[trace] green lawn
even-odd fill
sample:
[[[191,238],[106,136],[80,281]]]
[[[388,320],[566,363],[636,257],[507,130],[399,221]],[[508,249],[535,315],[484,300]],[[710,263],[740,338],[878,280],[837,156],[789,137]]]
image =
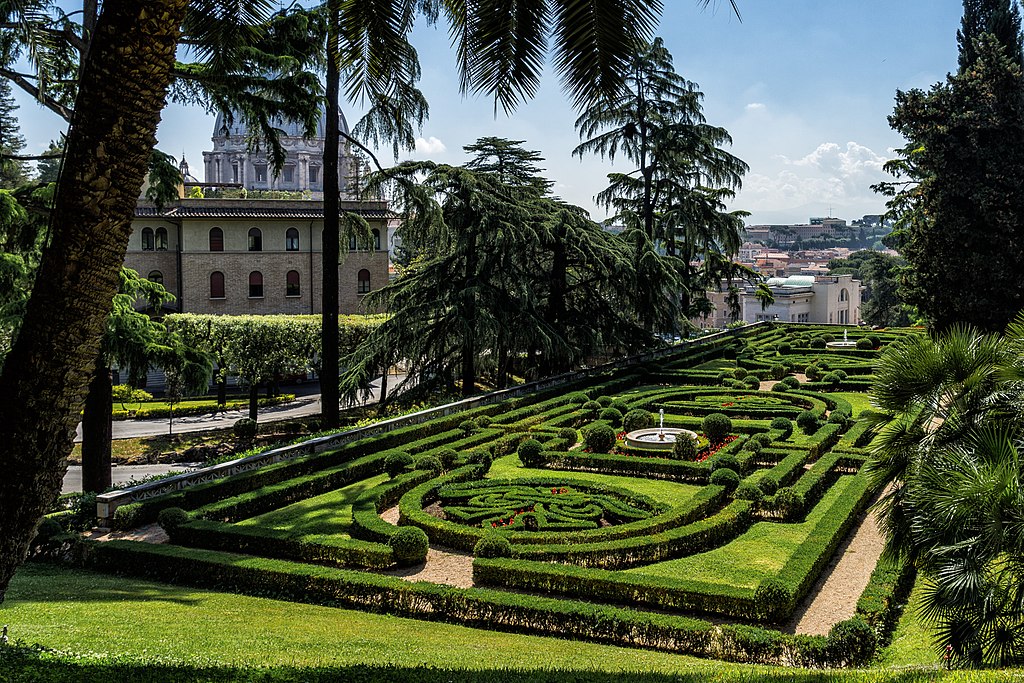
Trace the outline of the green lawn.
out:
[[[832,396],[840,397],[846,399],[851,405],[853,409],[853,417],[857,417],[863,410],[871,410],[873,409],[870,403],[870,397],[867,393],[857,392],[833,392]]]
[[[921,597],[921,582],[919,578],[911,594],[901,620],[894,633],[889,647],[882,655],[880,662],[886,666],[901,668],[919,666],[935,666],[941,661],[932,644],[932,632],[918,613]]]
[[[307,499],[267,513],[241,521],[238,525],[247,525],[282,529],[290,531],[296,536],[315,535],[334,535],[347,536],[352,520],[351,509],[354,502],[361,493],[388,480],[388,475],[382,474],[322,495]]]
[[[736,361],[727,359],[714,359],[698,365],[692,368],[696,370],[713,370],[720,371],[727,370],[731,371],[736,369]]]
[[[853,476],[843,476],[829,489],[803,522],[796,524],[788,524],[773,522],[758,522],[742,535],[726,545],[711,551],[690,556],[626,570],[630,573],[694,580],[708,583],[741,587],[753,590],[765,579],[777,575],[799,545],[805,541],[820,518],[838,499],[853,481]]]
[[[1006,680],[1022,671],[991,673],[877,668],[859,671],[822,671],[738,665],[650,651],[499,632],[195,589],[30,563],[18,571],[0,608],[0,622],[9,624],[12,640],[55,648],[68,654],[47,656],[43,665],[28,667],[0,656],[0,681],[168,681],[287,680],[291,681],[332,680],[500,683],[504,681],[566,683],[668,683],[786,681],[791,683],[846,682],[914,683]]]
[[[628,489],[650,497],[660,502],[673,506],[677,506],[691,499],[702,487],[660,480],[649,480],[619,476],[572,472],[564,474],[569,481],[589,482]],[[556,470],[523,468],[518,456],[513,454],[496,459],[487,475],[487,478],[507,479],[544,478],[559,477],[560,473]]]

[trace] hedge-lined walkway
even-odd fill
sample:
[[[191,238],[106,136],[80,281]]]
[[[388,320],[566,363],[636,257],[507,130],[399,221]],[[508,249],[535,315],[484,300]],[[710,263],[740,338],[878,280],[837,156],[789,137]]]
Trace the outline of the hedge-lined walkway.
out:
[[[867,585],[884,547],[884,539],[878,527],[874,512],[869,509],[845,542],[837,550],[830,565],[825,569],[804,605],[796,613],[786,630],[791,633],[811,635],[827,635],[833,625],[854,616],[858,599]]]
[[[440,547],[432,546],[428,549],[427,559],[423,564],[401,569],[381,572],[388,575],[404,578],[410,581],[425,581],[465,588],[473,587],[473,558],[471,554]],[[394,506],[379,513],[382,519],[391,524],[397,525],[399,518],[399,506]]]

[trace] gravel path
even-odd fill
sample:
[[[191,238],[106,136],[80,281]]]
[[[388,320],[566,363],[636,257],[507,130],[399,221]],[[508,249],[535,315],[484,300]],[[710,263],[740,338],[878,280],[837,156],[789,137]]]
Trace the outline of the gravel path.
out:
[[[126,540],[139,541],[158,544],[169,542],[169,538],[164,530],[157,523],[153,523],[126,531],[113,531],[106,529],[95,529],[83,535],[86,539],[99,541]]]
[[[814,635],[826,635],[834,624],[854,616],[857,601],[866,586],[884,547],[884,540],[880,532],[873,512],[863,513],[858,526],[838,549],[832,561],[825,569],[809,595],[786,629],[790,633]]]
[[[387,575],[400,577],[409,581],[425,581],[465,588],[473,587],[472,570],[473,556],[471,554],[439,546],[430,546],[425,563],[402,569],[380,572]],[[398,506],[381,511],[380,517],[385,521],[397,525],[399,517]]]

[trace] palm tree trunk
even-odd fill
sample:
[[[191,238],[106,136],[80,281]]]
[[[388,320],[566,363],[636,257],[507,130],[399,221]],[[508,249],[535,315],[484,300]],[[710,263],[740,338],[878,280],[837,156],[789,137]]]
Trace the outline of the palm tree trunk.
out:
[[[105,359],[101,353],[96,362],[95,368],[89,385],[82,417],[82,487],[84,492],[100,493],[111,486],[112,394],[111,374]]]
[[[339,100],[340,78],[338,61],[339,19],[337,1],[329,1],[329,7],[326,82],[326,118],[323,166],[324,198],[324,223],[322,241],[322,341],[320,383],[322,411],[321,429],[337,428],[340,424],[339,349],[338,315],[339,311],[339,191],[338,163],[339,145]]]
[[[51,242],[44,255],[20,333],[0,375],[0,462],[5,476],[0,477],[0,602],[17,567],[24,561],[30,541],[41,518],[59,494],[87,386],[99,352],[101,330],[111,310],[128,241],[131,221],[155,142],[155,133],[171,76],[187,0],[150,0],[135,2],[114,0],[104,3],[82,77],[50,222]]]

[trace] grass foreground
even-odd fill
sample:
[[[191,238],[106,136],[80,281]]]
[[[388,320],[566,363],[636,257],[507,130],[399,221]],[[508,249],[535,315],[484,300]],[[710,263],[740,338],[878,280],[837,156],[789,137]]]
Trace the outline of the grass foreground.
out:
[[[42,648],[0,648],[0,681],[315,681],[322,680],[496,683],[503,681],[633,681],[644,683],[675,681],[851,681],[991,681],[1024,678],[1024,672],[943,672],[934,668],[821,671],[730,664],[659,652],[492,631],[183,587],[31,563],[20,568],[0,609],[0,622],[10,625],[11,641]],[[895,654],[887,662],[923,661],[920,655]],[[911,636],[906,642],[916,648],[921,641]]]

